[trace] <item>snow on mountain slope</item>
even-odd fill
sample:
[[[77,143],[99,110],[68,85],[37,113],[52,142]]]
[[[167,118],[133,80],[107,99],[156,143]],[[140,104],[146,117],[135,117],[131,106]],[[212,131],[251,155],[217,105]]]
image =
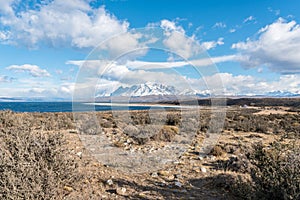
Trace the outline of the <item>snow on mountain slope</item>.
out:
[[[160,95],[174,95],[178,94],[178,91],[173,86],[169,86],[157,83],[156,83],[149,82],[138,85],[134,85],[130,87],[120,87],[111,94],[111,96],[141,96]]]

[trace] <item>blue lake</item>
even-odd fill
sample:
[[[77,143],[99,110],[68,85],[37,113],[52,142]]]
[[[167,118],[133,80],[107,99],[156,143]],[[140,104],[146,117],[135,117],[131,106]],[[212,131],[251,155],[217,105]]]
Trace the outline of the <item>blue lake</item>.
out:
[[[113,109],[114,110],[147,110],[151,108],[152,109],[162,109],[165,107],[158,107],[154,108],[150,106],[116,106],[112,107],[108,105],[96,105],[81,103],[75,103],[74,106],[75,110],[73,110],[73,103],[71,102],[0,102],[0,110],[11,110],[17,112],[62,112],[83,111],[108,111]],[[167,109],[169,108],[164,108]]]

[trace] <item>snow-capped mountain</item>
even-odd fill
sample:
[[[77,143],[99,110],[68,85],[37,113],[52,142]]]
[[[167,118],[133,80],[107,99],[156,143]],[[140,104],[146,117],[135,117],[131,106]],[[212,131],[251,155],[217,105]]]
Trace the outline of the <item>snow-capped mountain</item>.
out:
[[[179,91],[176,90],[174,86],[170,86],[162,84],[156,83],[148,82],[146,83],[141,84],[137,85],[134,85],[130,87],[120,87],[112,93],[111,92],[111,96],[128,96],[135,97],[142,96],[169,95],[175,95],[179,94]]]
[[[300,96],[300,92],[294,93],[287,91],[275,91],[271,92],[269,92],[265,95],[267,96],[276,97],[291,97]]]

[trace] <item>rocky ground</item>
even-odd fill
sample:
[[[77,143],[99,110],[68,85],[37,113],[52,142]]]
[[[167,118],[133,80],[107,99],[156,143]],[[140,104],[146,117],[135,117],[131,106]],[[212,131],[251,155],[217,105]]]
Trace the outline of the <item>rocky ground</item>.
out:
[[[124,117],[124,111],[114,113],[110,112],[105,112],[90,114],[82,113],[75,115],[63,113],[50,114],[45,118],[45,114],[11,114],[15,115],[25,115],[25,117],[35,119],[35,126],[37,130],[43,129],[44,133],[60,132],[65,136],[66,142],[67,154],[74,158],[78,171],[78,178],[74,182],[60,186],[64,199],[241,199],[241,194],[247,190],[242,183],[250,183],[251,164],[246,156],[252,150],[254,144],[261,143],[267,148],[271,142],[281,140],[288,144],[299,139],[299,122],[300,116],[299,111],[292,110],[288,107],[249,107],[245,108],[233,107],[226,107],[226,117],[223,113],[214,112],[209,108],[205,108],[195,111],[169,111],[164,114],[158,111],[150,113],[146,111],[132,111]],[[208,152],[203,153],[203,146],[206,138],[217,132],[221,133],[212,141]],[[216,119],[222,126],[215,125],[212,119]],[[173,148],[176,144],[178,148]]]
[[[78,156],[80,162],[85,164],[80,168],[89,176],[85,181],[69,191],[71,193],[66,197],[71,199],[81,195],[86,195],[90,198],[115,199],[225,199],[235,199],[239,198],[231,191],[227,187],[238,178],[247,181],[249,179],[250,168],[250,164],[246,158],[246,154],[254,143],[261,142],[267,146],[273,141],[279,140],[281,134],[272,134],[272,132],[266,124],[265,132],[252,130],[243,130],[243,128],[248,129],[247,120],[242,125],[239,131],[226,126],[226,122],[230,121],[230,117],[238,115],[242,120],[244,116],[258,115],[264,118],[274,114],[276,119],[280,118],[279,116],[289,115],[293,116],[296,115],[299,120],[299,113],[289,112],[289,108],[283,107],[261,109],[254,106],[254,108],[227,108],[228,115],[215,147],[211,150],[209,154],[199,154],[204,138],[208,136],[207,129],[201,129],[201,127],[197,127],[199,130],[189,142],[184,153],[175,152],[177,157],[167,164],[158,163],[158,167],[146,166],[140,165],[148,168],[141,170],[136,165],[131,169],[100,163],[104,160],[91,151],[91,147],[86,145],[95,141],[98,136],[90,135],[90,140],[83,136],[70,133],[71,131],[66,130],[65,134],[70,142],[69,147],[72,147],[72,152]],[[114,113],[107,113],[102,116],[106,124],[101,126],[103,133],[115,147],[126,152],[137,152],[139,150],[145,154],[159,149],[171,142],[173,134],[179,134],[179,130],[184,131],[180,125],[176,123],[175,115],[179,116],[177,111],[171,112],[174,119],[162,128],[166,130],[161,137],[147,138],[141,141],[129,134],[124,134],[124,128],[131,126],[137,126],[141,124],[148,124],[144,121],[146,112],[138,111],[133,113],[140,121],[132,125],[127,124],[122,130],[115,124],[118,119],[113,120]],[[211,110],[205,109],[200,112],[206,118],[210,116]],[[121,157],[116,157],[116,162],[120,162]],[[137,162],[141,162],[138,158],[134,158]],[[100,143],[93,144],[99,147]],[[108,120],[112,123],[109,126]],[[159,153],[154,156],[162,155]],[[261,126],[257,124],[254,126]]]

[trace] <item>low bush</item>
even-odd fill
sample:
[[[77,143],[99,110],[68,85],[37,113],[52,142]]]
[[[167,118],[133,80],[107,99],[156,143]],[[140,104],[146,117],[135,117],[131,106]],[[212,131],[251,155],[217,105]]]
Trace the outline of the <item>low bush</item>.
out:
[[[0,128],[0,199],[45,199],[62,198],[64,194],[62,188],[65,186],[70,186],[76,180],[78,176],[76,172],[76,164],[64,146],[64,140],[61,134],[57,133],[44,133],[41,131],[32,131],[28,128],[21,128],[17,126]]]
[[[251,199],[255,198],[254,195],[253,184],[249,175],[245,174],[237,173],[233,172],[229,173],[228,172],[226,173],[222,173],[212,177],[212,182],[214,186],[230,192],[234,197],[237,197],[237,199]]]
[[[255,189],[257,192],[257,198],[264,199],[300,199],[300,147],[292,144],[285,144],[277,142],[273,142],[269,148],[265,148],[260,144],[255,147],[256,151],[252,154],[251,159],[252,164],[255,166],[252,170],[251,175],[253,180],[255,184]]]

